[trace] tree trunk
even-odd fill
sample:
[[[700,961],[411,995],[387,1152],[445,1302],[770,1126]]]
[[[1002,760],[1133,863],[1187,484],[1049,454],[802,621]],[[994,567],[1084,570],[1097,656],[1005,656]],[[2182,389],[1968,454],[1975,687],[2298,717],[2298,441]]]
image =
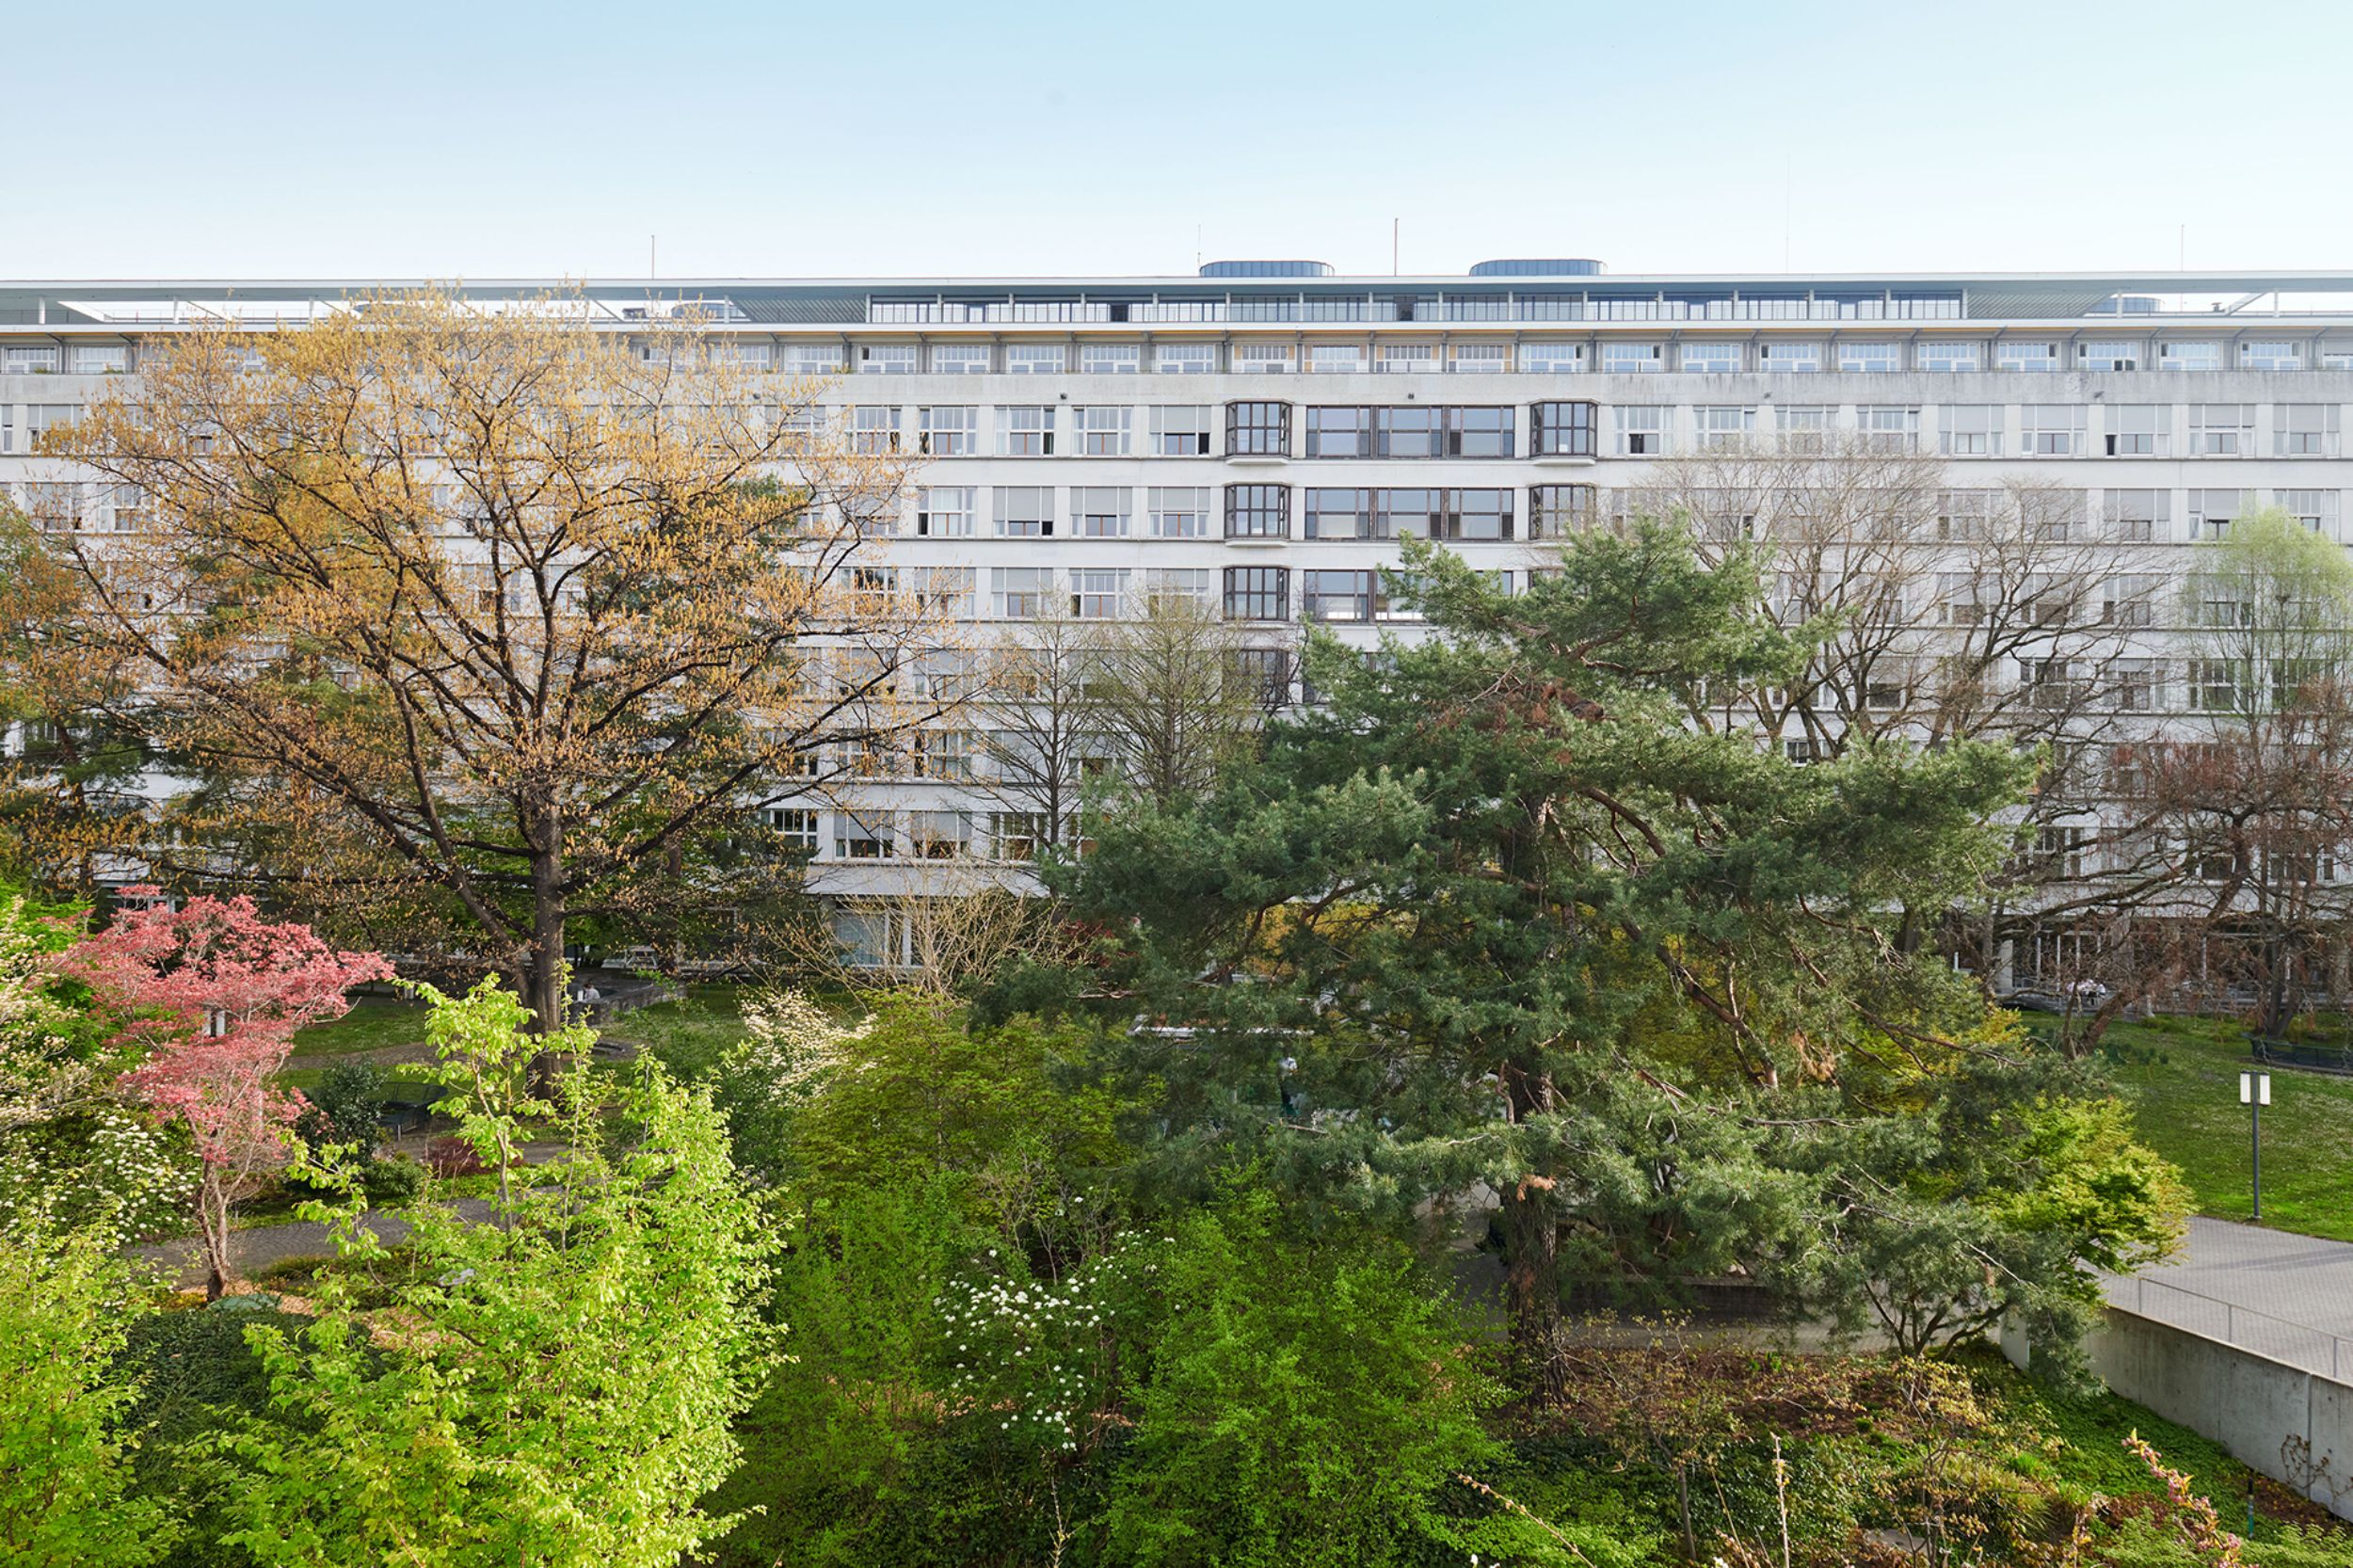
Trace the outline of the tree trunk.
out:
[[[200,1179],[198,1194],[198,1211],[200,1243],[206,1273],[205,1291],[207,1302],[220,1300],[232,1277],[230,1267],[229,1204],[226,1192],[209,1165]]]
[[[1505,1278],[1512,1357],[1524,1388],[1547,1407],[1555,1405],[1565,1389],[1561,1360],[1562,1320],[1559,1256],[1559,1224],[1545,1192],[1525,1182],[1502,1194],[1502,1222],[1509,1253]]]
[[[524,964],[528,993],[521,999],[533,1013],[531,1031],[543,1036],[563,1029],[566,1019],[568,967],[565,947],[567,911],[563,881],[562,825],[556,812],[551,808],[537,824],[531,869],[533,938]],[[543,1093],[552,1083],[557,1068],[554,1053],[543,1050],[535,1055],[528,1073],[535,1093]]]

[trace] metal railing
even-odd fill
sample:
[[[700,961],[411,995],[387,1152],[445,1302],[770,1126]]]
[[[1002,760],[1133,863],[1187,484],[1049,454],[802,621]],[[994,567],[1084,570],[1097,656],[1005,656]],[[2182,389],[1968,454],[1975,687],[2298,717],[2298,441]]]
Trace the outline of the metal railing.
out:
[[[2104,1294],[2110,1306],[2149,1320],[2233,1346],[2249,1353],[2341,1383],[2353,1381],[2353,1345],[2342,1336],[2217,1298],[2139,1276],[2103,1276]]]

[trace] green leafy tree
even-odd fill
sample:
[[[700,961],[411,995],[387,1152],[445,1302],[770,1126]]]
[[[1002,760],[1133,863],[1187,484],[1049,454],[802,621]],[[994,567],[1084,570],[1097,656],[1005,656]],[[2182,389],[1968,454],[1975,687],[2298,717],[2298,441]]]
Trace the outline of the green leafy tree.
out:
[[[1484,1184],[1501,1197],[1513,1340],[1531,1376],[1556,1361],[1564,1247],[1585,1246],[1615,1273],[1782,1258],[1818,1245],[1817,1182],[1782,1146],[1870,1112],[1837,1093],[1848,1053],[1866,1037],[1945,1055],[1983,1005],[1913,940],[1902,915],[1962,902],[2003,856],[2006,835],[1990,824],[2020,797],[2030,765],[2006,748],[1961,742],[1929,752],[1873,740],[1809,767],[1744,734],[1699,732],[1685,720],[1708,683],[1772,681],[1796,666],[1804,643],[1756,616],[1758,557],[1738,548],[1705,564],[1682,529],[1649,523],[1568,541],[1554,569],[1510,597],[1446,552],[1411,540],[1394,593],[1423,610],[1433,635],[1363,660],[1325,638],[1310,646],[1309,667],[1329,706],[1273,730],[1263,757],[1199,803],[1138,804],[1096,826],[1095,852],[1062,873],[1080,913],[1128,936],[1114,982],[1123,1004],[1184,1028],[1139,1035],[1122,1065],[1167,1084],[1153,1112],[1160,1168],[1180,1177],[1253,1149],[1283,1184],[1388,1214]]]
[[[675,1086],[652,1069],[599,1104],[586,1073],[568,1074],[546,1103],[521,1092],[523,1065],[548,1037],[521,1033],[528,1014],[514,997],[479,989],[463,1000],[437,999],[434,1035],[454,1076],[474,1071],[461,1127],[487,1157],[513,1152],[530,1132],[563,1138],[570,1151],[502,1192],[492,1223],[470,1224],[438,1205],[412,1210],[413,1268],[384,1307],[363,1308],[350,1278],[330,1270],[316,1286],[317,1318],[298,1343],[267,1324],[248,1335],[270,1374],[276,1412],[313,1431],[296,1440],[262,1429],[239,1437],[242,1528],[229,1538],[264,1564],[605,1565],[664,1566],[726,1530],[697,1501],[731,1471],[739,1452],[730,1423],[748,1404],[768,1357],[757,1310],[768,1249],[759,1210],[735,1176],[719,1116],[703,1092]],[[380,1256],[380,1243],[356,1224],[361,1202],[345,1169],[346,1204],[333,1218],[345,1256]]]
[[[1053,1080],[1059,1065],[1086,1056],[1093,1035],[1081,1028],[1018,1017],[995,1028],[967,1032],[958,1017],[923,997],[888,992],[871,999],[871,1016],[860,1032],[839,1042],[840,1059],[824,1077],[823,1088],[795,1112],[790,1144],[802,1175],[793,1191],[804,1201],[822,1201],[877,1186],[943,1180],[961,1192],[968,1212],[1022,1243],[1082,1252],[1099,1239],[1090,1202],[1100,1208],[1102,1175],[1128,1156],[1114,1129],[1119,1102],[1102,1088],[1060,1089]]]
[[[132,1494],[134,1440],[120,1425],[137,1390],[113,1365],[123,1340],[128,1282],[123,1271],[92,1238],[0,1233],[0,1560],[26,1568],[126,1568],[156,1560],[170,1544],[169,1523],[158,1502]]]
[[[1458,1508],[1464,1475],[1497,1464],[1504,1452],[1481,1421],[1501,1392],[1465,1350],[1469,1333],[1443,1294],[1419,1281],[1411,1258],[1393,1242],[1345,1239],[1310,1244],[1285,1233],[1273,1196],[1256,1191],[1176,1221],[1169,1243],[1150,1250],[1154,1320],[1145,1332],[1148,1367],[1129,1402],[1135,1431],[1121,1455],[1110,1512],[1107,1560],[1142,1565],[1228,1565],[1232,1568],[1356,1568],[1408,1561],[1440,1543],[1529,1563],[1575,1560],[1547,1529],[1508,1511],[1472,1521]]]

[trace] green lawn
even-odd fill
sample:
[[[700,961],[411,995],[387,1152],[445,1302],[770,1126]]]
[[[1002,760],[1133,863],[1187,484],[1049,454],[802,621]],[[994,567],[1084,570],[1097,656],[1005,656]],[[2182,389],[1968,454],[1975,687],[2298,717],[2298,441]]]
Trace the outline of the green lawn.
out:
[[[2111,1073],[2119,1092],[2134,1104],[2142,1140],[2183,1168],[2196,1193],[2201,1213],[2242,1222],[2249,1217],[2249,1114],[2238,1100],[2238,1073],[2249,1064],[2242,1026],[2228,1020],[2161,1018],[2110,1030]],[[2273,1101],[2263,1115],[2264,1222],[2278,1228],[2353,1242],[2353,1078],[2271,1067]]]
[[[304,1028],[296,1033],[294,1052],[305,1056],[335,1055],[419,1043],[424,1040],[425,1009],[422,1004],[405,998],[364,996],[357,999],[349,1012],[340,1018]]]
[[[608,1036],[638,1043],[680,1077],[693,1077],[713,1065],[721,1052],[745,1035],[740,1010],[741,986],[722,984],[692,985],[683,1000],[653,1005],[626,1015],[602,1032]]]

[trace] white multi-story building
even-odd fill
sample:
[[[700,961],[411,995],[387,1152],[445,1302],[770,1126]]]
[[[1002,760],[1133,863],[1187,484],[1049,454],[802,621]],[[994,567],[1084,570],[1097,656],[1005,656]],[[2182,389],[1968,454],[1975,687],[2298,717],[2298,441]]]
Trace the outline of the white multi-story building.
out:
[[[710,313],[747,363],[837,377],[826,395],[856,442],[920,458],[888,557],[947,586],[955,613],[986,629],[1048,615],[1114,616],[1144,592],[1193,595],[1248,629],[1275,681],[1305,620],[1368,643],[1398,621],[1378,577],[1404,535],[1429,536],[1513,583],[1540,567],[1545,536],[1638,505],[1666,460],[1735,443],[1854,440],[1940,456],[1958,493],[2029,483],[2118,549],[2118,570],[2139,584],[2178,574],[2189,546],[2255,505],[2278,505],[2340,538],[2347,474],[2341,436],[2353,395],[2353,272],[2171,275],[1613,276],[1584,261],[1495,261],[1449,277],[1341,277],[1311,262],[1213,263],[1197,277],[1062,280],[718,280],[589,284],[584,293],[618,334],[686,307]],[[32,445],[156,341],[220,317],[291,328],[378,283],[0,283],[0,482],[20,488],[77,483],[70,468]],[[844,892],[947,840],[1011,860],[1026,850],[1021,830],[961,788],[952,760],[933,776],[875,789],[860,812],[822,805],[778,817]],[[2164,644],[2160,613],[2121,701],[2155,720],[2194,704],[2189,672]],[[545,282],[469,284],[488,299],[540,294]]]

